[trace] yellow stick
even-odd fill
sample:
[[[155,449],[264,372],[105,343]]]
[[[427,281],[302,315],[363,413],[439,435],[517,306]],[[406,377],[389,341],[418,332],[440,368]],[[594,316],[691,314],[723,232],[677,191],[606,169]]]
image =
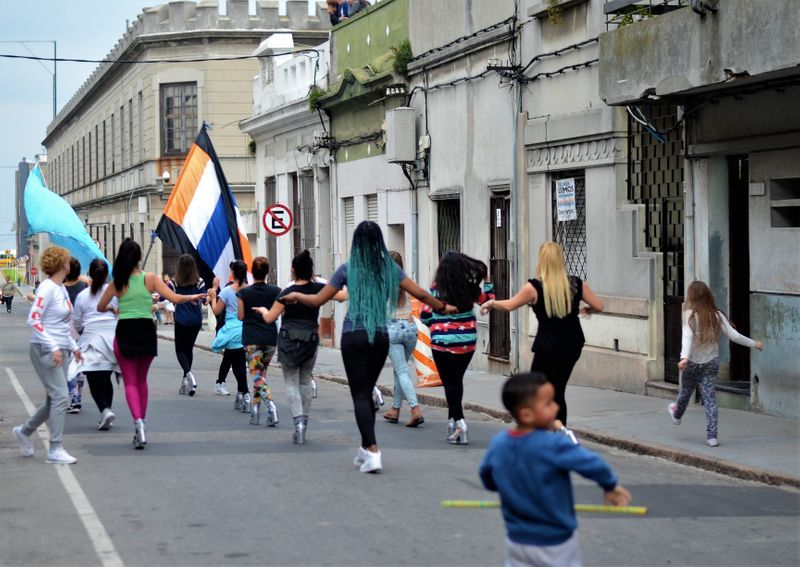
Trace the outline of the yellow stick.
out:
[[[605,513],[631,515],[646,515],[648,512],[648,508],[639,506],[619,506],[601,505],[575,504],[575,512]],[[488,500],[443,500],[441,504],[443,508],[500,508],[500,502]]]

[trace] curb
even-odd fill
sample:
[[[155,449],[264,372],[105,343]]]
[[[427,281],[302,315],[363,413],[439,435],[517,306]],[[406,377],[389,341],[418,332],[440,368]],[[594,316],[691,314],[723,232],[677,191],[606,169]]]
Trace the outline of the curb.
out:
[[[584,427],[570,427],[578,436],[594,442],[636,454],[661,458],[677,463],[713,472],[734,478],[776,486],[785,486],[800,488],[800,478],[755,467],[750,467],[726,460],[713,458],[702,454],[677,449],[653,443],[645,443],[629,438],[612,435]],[[466,401],[462,406],[467,410],[488,415],[508,423],[512,421],[511,416],[505,411]],[[443,397],[417,392],[418,403],[430,406],[447,408],[447,403]],[[347,385],[346,378],[326,373],[317,373],[315,377],[340,384]],[[393,387],[377,385],[383,395],[393,397]]]
[[[800,488],[800,478],[763,469],[739,464],[728,460],[712,458],[706,455],[677,449],[654,443],[646,443],[630,438],[613,435],[589,428],[581,427],[570,427],[577,435],[591,441],[635,454],[655,457],[739,479],[777,486]],[[465,402],[463,406],[465,410],[482,413],[507,423],[513,421],[507,412],[472,402]],[[447,407],[446,399],[442,397],[418,392],[417,397],[419,403],[430,406],[443,408]],[[345,377],[327,373],[314,373],[315,377],[343,385],[348,385]],[[393,397],[393,388],[385,385],[377,385],[383,395]],[[210,352],[214,352],[209,347],[199,344],[194,347]],[[158,334],[159,338],[175,342],[173,337]]]

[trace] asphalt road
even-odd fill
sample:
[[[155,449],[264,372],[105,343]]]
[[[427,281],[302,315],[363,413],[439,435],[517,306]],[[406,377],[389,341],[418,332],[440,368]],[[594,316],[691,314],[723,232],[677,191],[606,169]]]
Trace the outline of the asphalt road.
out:
[[[68,469],[76,482],[63,481],[56,466],[44,464],[45,445],[36,437],[36,457],[22,458],[10,429],[26,418],[25,408],[8,375],[11,368],[25,392],[37,406],[43,399],[43,390],[27,359],[28,337],[20,302],[14,315],[0,314],[3,341],[0,353],[0,565],[100,565],[95,545],[106,533],[116,554],[103,555],[127,565],[502,565],[504,558],[504,532],[499,510],[441,510],[441,499],[487,499],[495,496],[482,490],[476,469],[489,439],[506,425],[483,416],[468,415],[471,444],[462,448],[445,443],[446,412],[425,407],[426,424],[417,430],[380,422],[376,432],[385,457],[382,475],[360,474],[351,464],[359,440],[347,387],[320,380],[305,447],[291,443],[291,423],[279,369],[273,369],[271,383],[282,420],[276,429],[248,425],[248,416],[233,411],[233,398],[212,395],[219,356],[196,350],[195,370],[201,384],[197,397],[178,396],[179,374],[172,343],[163,342],[150,375],[149,442],[145,451],[135,451],[131,444],[133,428],[121,388],[115,391],[116,426],[109,432],[96,431],[97,413],[87,392],[82,415],[68,415],[64,446],[80,461]],[[651,509],[648,517],[579,516],[583,561],[587,565],[795,565],[800,561],[800,495],[795,491],[743,482],[658,459],[638,456],[586,443],[610,462],[638,504]],[[576,477],[576,502],[601,503],[600,489]],[[91,539],[73,503],[77,485],[96,514],[83,513],[91,528]]]

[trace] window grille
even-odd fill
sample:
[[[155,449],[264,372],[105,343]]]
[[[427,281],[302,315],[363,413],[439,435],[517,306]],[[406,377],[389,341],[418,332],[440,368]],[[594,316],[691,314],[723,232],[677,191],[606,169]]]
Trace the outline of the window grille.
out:
[[[379,218],[378,211],[378,199],[377,195],[367,195],[367,220],[377,223]]]
[[[586,219],[585,175],[583,171],[558,173],[552,180],[552,228],[553,240],[561,245],[564,251],[566,263],[567,274],[575,275],[586,281],[587,275]],[[557,203],[556,180],[573,178],[575,182],[575,195],[577,218],[573,220],[559,222],[557,212]]]
[[[193,142],[198,130],[197,89],[196,83],[176,83],[161,85],[161,117],[162,155],[177,155],[187,153]]]
[[[300,189],[300,197],[301,219],[296,219],[296,222],[302,222],[301,243],[302,249],[312,250],[316,245],[316,211],[314,193],[314,177],[310,174],[304,174],[299,177]]]
[[[440,258],[449,251],[460,251],[460,199],[446,199],[437,201],[438,252]]]

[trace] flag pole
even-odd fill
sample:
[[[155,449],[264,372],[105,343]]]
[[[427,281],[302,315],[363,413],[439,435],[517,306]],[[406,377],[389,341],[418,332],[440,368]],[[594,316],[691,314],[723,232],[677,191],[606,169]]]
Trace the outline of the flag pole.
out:
[[[142,270],[146,272],[146,264],[155,241],[157,234],[156,230],[151,232],[151,237],[149,246],[143,260],[142,265]]]

